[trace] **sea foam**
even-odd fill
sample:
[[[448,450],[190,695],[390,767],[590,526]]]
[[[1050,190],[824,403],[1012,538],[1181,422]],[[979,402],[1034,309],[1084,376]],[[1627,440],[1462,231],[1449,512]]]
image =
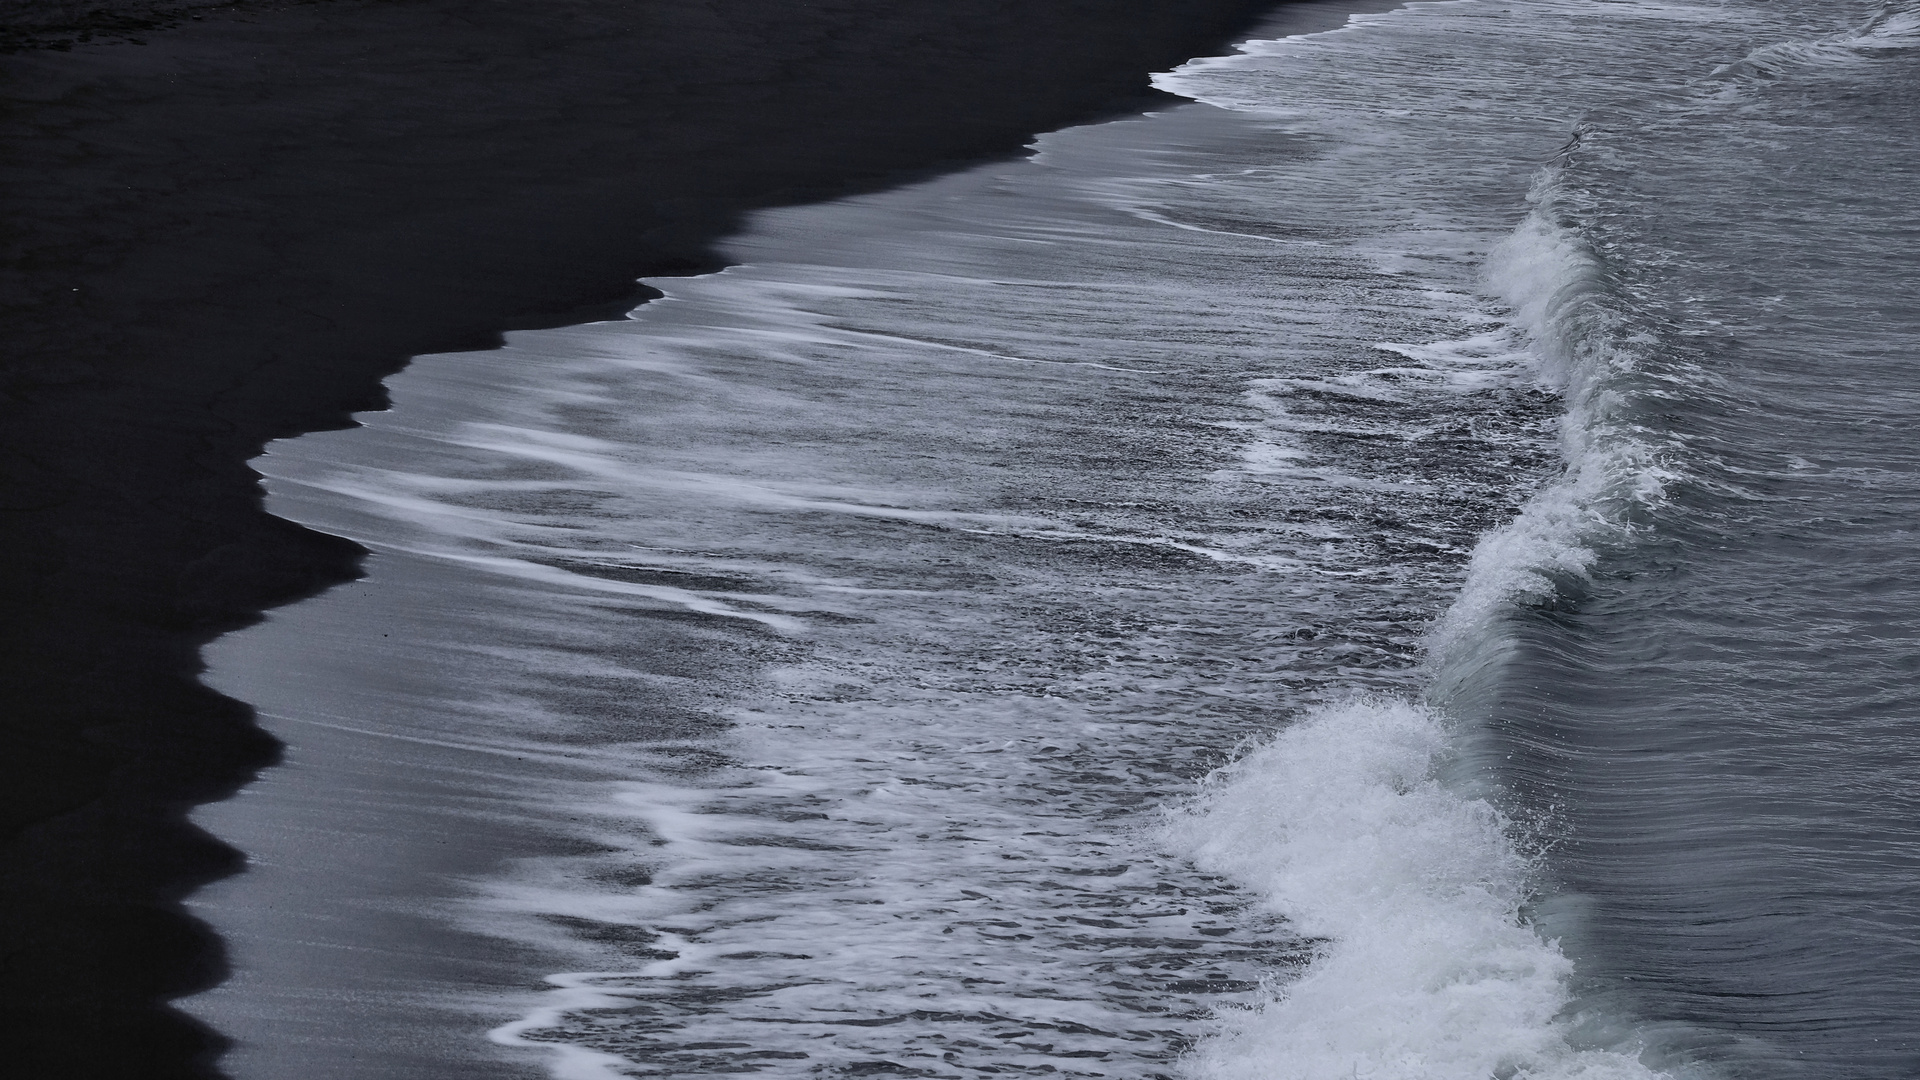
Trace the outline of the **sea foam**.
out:
[[[1529,894],[1531,861],[1514,841],[1512,824],[1488,802],[1452,791],[1437,775],[1452,743],[1448,723],[1430,707],[1388,699],[1360,699],[1318,710],[1221,772],[1169,824],[1169,839],[1204,868],[1256,889],[1270,909],[1322,943],[1308,969],[1253,1010],[1226,1013],[1191,1062],[1198,1076],[1269,1080],[1549,1078],[1653,1077],[1631,1052],[1575,1048],[1568,1018],[1570,963],[1556,943],[1542,938],[1521,914]]]

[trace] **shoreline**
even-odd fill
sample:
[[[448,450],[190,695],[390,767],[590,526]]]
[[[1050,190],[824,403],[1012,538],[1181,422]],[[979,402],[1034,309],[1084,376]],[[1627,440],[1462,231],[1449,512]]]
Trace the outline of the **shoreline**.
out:
[[[948,5],[910,17],[871,1],[803,11],[765,2],[727,11],[580,0],[530,13],[505,3],[337,3],[217,13],[129,40],[13,54],[0,62],[11,110],[0,121],[18,227],[8,244],[0,481],[7,613],[0,694],[8,719],[7,967],[13,998],[30,1002],[14,1058],[38,1076],[210,1077],[224,1039],[158,1002],[217,984],[227,971],[220,942],[178,905],[200,885],[237,871],[242,856],[185,821],[191,807],[230,795],[279,755],[246,706],[198,684],[200,646],[282,604],[357,577],[361,548],[266,515],[249,460],[271,439],[350,425],[349,414],[384,403],[379,381],[417,354],[494,346],[503,332],[617,316],[646,296],[632,282],[712,267],[709,245],[750,209],[866,191],[1021,147],[1033,133],[1126,111],[1151,100],[1146,74],[1228,44],[1272,3],[1198,0],[1185,4]]]
[[[570,595],[568,586],[550,582],[513,587],[408,546],[405,531],[327,486],[328,465],[405,472],[449,411],[477,423],[513,424],[517,370],[567,356],[566,339],[593,355],[617,324],[518,336],[504,352],[425,358],[390,382],[397,406],[358,429],[276,445],[262,463],[276,512],[312,527],[357,538],[375,549],[365,580],[273,615],[265,626],[225,637],[207,650],[211,684],[259,708],[267,727],[289,743],[288,760],[235,800],[201,809],[194,820],[253,854],[258,870],[204,890],[191,905],[230,937],[236,952],[236,979],[182,1006],[241,1041],[227,1061],[237,1076],[278,1076],[298,1064],[316,1076],[393,1078],[431,1075],[435,1060],[394,1038],[402,1033],[494,1073],[508,1073],[538,1045],[488,1047],[481,1034],[551,1007],[538,982],[552,972],[594,971],[629,961],[643,935],[639,928],[578,918],[568,925],[528,914],[474,918],[511,883],[579,878],[581,861],[606,854],[583,842],[581,821],[605,812],[605,788],[634,780],[626,748],[595,752],[596,740],[616,738],[559,707],[546,721],[578,736],[546,729],[533,706],[525,732],[468,710],[515,680],[508,655],[541,646],[562,669],[566,657],[595,655],[592,641],[563,648],[525,628],[554,621],[554,611],[517,593]],[[910,249],[915,206],[946,204],[1010,174],[1074,169],[1061,142],[1148,153],[1238,123],[1211,106],[1189,103],[1043,140],[1039,168],[1007,159],[851,203],[872,206],[865,214],[835,203],[764,213],[720,245],[735,273],[797,260],[834,262],[898,230]],[[636,656],[676,671],[724,672],[729,653],[704,637],[679,633],[690,613],[672,609],[603,628]],[[619,699],[621,739],[679,743],[674,703],[637,690]],[[1289,9],[1257,28],[1261,38],[1331,29],[1353,12],[1387,6],[1336,2]],[[484,762],[521,741],[579,751],[556,770],[545,764],[488,768]],[[798,222],[836,213],[868,226],[842,232],[847,250],[792,234]],[[333,821],[357,843],[301,838],[318,821]],[[564,896],[556,883],[550,911],[593,909],[591,894]],[[674,320],[662,306],[635,313],[642,323]],[[484,643],[499,655],[491,665],[472,666]],[[410,947],[418,939],[437,943],[424,958]],[[400,761],[374,761],[382,744]]]
[[[477,590],[469,575],[418,556],[383,550],[370,558],[369,576],[208,648],[213,685],[258,707],[263,725],[287,743],[287,759],[231,800],[198,809],[193,821],[250,853],[249,872],[209,885],[187,901],[188,909],[223,931],[234,959],[233,977],[180,1005],[236,1041],[221,1063],[233,1076],[397,1080],[449,1075],[532,1078],[547,1075],[535,1053],[510,1051],[485,1039],[485,1031],[519,1018],[516,1009],[562,951],[485,933],[445,911],[451,897],[502,862],[536,859],[581,848],[549,804],[556,793],[616,772],[588,756],[518,743],[475,714],[476,703],[445,700],[438,693],[481,677],[447,670],[504,645],[479,610],[513,610],[512,589]],[[367,663],[370,650],[386,659],[376,670]]]

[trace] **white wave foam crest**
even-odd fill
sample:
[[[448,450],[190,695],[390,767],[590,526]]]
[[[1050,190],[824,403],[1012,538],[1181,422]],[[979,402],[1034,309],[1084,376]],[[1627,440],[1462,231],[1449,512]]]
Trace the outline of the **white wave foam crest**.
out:
[[[1559,593],[1563,582],[1584,580],[1598,557],[1596,547],[1629,534],[1636,514],[1658,506],[1681,471],[1658,437],[1634,417],[1645,390],[1630,383],[1658,342],[1636,329],[1607,284],[1604,267],[1576,233],[1554,221],[1570,198],[1557,167],[1548,168],[1535,184],[1528,216],[1489,256],[1485,278],[1491,291],[1506,301],[1532,342],[1539,375],[1562,390],[1566,409],[1560,429],[1565,474],[1530,498],[1514,520],[1485,536],[1475,550],[1460,594],[1429,636],[1430,663],[1444,682],[1461,656],[1476,649],[1507,605],[1544,602]]]
[[[1216,775],[1168,828],[1173,844],[1205,868],[1256,891],[1270,909],[1322,943],[1308,970],[1255,1009],[1225,1014],[1189,1064],[1198,1075],[1221,1080],[1411,1080],[1485,1080],[1489,1077],[1596,1080],[1657,1077],[1632,1052],[1578,1048],[1571,1042],[1569,960],[1524,921],[1531,861],[1512,842],[1510,823],[1487,802],[1453,792],[1435,776],[1450,744],[1448,726],[1434,711],[1404,701],[1371,698],[1322,709]]]
[[[1676,26],[1723,25],[1730,16],[1723,6],[1657,2],[1605,6],[1548,0],[1517,21],[1507,6],[1467,0],[1411,3],[1392,12],[1354,15],[1336,31],[1243,43],[1235,55],[1198,59],[1155,79],[1158,87],[1235,112],[1255,114],[1281,131],[1303,136],[1342,171],[1342,200],[1391,208],[1381,233],[1428,264],[1449,258],[1483,265],[1481,286],[1509,306],[1514,327],[1528,338],[1532,375],[1563,394],[1566,412],[1559,432],[1565,475],[1531,498],[1519,516],[1478,544],[1462,594],[1429,640],[1430,666],[1445,671],[1448,658],[1477,650],[1507,604],[1544,601],[1587,575],[1599,546],[1622,536],[1644,509],[1659,505],[1676,473],[1669,447],[1635,418],[1661,376],[1647,374],[1655,339],[1641,331],[1627,299],[1613,294],[1607,270],[1573,226],[1588,209],[1582,192],[1562,181],[1578,138],[1534,182],[1525,219],[1501,240],[1511,195],[1570,129],[1582,131],[1582,115],[1645,92],[1633,78],[1630,52],[1558,72],[1550,83],[1538,79],[1537,56],[1573,47],[1605,49],[1628,29],[1666,39]],[[1266,473],[1314,478],[1284,440],[1270,439],[1275,447],[1257,465]],[[1286,434],[1293,425],[1270,402],[1278,386],[1268,383],[1258,403],[1276,415],[1266,429]],[[1579,29],[1599,20],[1614,31],[1600,36]],[[1395,87],[1393,108],[1382,108],[1383,86]],[[1689,56],[1683,70],[1706,71],[1706,64]],[[1410,264],[1404,259],[1381,264],[1398,273]]]

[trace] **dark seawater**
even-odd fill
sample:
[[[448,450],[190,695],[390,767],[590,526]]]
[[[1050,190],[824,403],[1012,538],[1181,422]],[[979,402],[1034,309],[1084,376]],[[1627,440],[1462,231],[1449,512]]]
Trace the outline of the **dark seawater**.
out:
[[[1907,5],[1454,0],[1291,27],[1159,79],[1195,105],[1041,137],[1033,155],[880,195],[762,214],[730,246],[726,272],[653,282],[668,295],[622,321],[514,335],[502,351],[419,358],[362,428],[279,443],[261,461],[275,512],[371,546],[370,578],[213,647],[211,682],[252,702],[293,747],[289,777],[199,816],[262,863],[200,901],[242,958],[238,980],[188,1006],[241,1039],[236,1075],[275,1076],[275,1045],[354,1008],[403,1033],[412,1016],[474,1015],[472,1042],[571,1080],[633,1075],[1035,1075],[1325,1078],[1909,1077],[1920,1073],[1920,857],[1916,521],[1920,208],[1920,9]],[[525,987],[464,988],[368,937],[397,910],[521,960]],[[550,850],[479,864],[417,855],[495,829],[559,837]],[[378,996],[321,960],[279,961],[290,943],[381,955]],[[374,844],[324,842],[328,778],[353,778],[338,829]],[[346,1063],[310,1075],[381,1075]]]
[[[1560,349],[1615,354],[1618,419],[1658,462],[1660,495],[1622,515],[1625,532],[1599,542],[1591,579],[1570,584],[1559,602],[1518,618],[1519,654],[1494,693],[1492,744],[1510,756],[1495,772],[1528,805],[1554,804],[1566,825],[1546,879],[1569,892],[1583,976],[1620,1011],[1694,1028],[1660,1041],[1742,1076],[1914,1077],[1920,1072],[1920,570],[1912,531],[1920,522],[1920,299],[1920,16],[1911,6],[1886,8],[1836,33],[1818,22],[1842,13],[1771,5],[1746,39],[1753,47],[1673,95],[1593,112],[1556,162],[1537,209],[1594,255],[1592,292],[1559,299]],[[1806,30],[1763,32],[1793,18]]]

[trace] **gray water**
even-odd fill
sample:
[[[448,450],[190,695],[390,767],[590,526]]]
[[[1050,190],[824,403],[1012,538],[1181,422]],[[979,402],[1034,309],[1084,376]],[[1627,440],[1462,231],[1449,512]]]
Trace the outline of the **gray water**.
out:
[[[1743,1076],[1911,1077],[1920,1073],[1920,681],[1920,591],[1912,530],[1920,518],[1914,415],[1920,400],[1920,255],[1920,17],[1894,8],[1852,33],[1766,41],[1663,109],[1596,113],[1561,160],[1549,212],[1599,254],[1603,293],[1580,303],[1608,313],[1604,339],[1635,339],[1634,399],[1621,414],[1660,447],[1669,476],[1659,503],[1631,516],[1632,532],[1605,545],[1593,576],[1517,620],[1521,653],[1492,695],[1496,743],[1513,756],[1495,771],[1524,803],[1557,805],[1566,823],[1547,878],[1581,910],[1578,953],[1594,992],[1639,1015],[1695,1027],[1675,1041]]]
[[[212,682],[260,705],[315,790],[370,750],[328,756],[321,730],[381,747],[380,788],[419,764],[434,794],[353,819],[368,837],[429,820],[468,853],[380,888],[363,852],[342,880],[288,824],[328,812],[291,780],[201,815],[271,865],[208,894],[208,915],[260,960],[192,1008],[242,1039],[236,1072],[271,1076],[287,1010],[247,1005],[261,993],[343,1009],[358,976],[275,960],[293,939],[355,945],[369,911],[401,908],[527,977],[523,989],[426,975],[407,993],[408,957],[378,952],[384,1034],[308,1059],[307,1075],[403,1075],[377,1064],[413,1022],[569,1078],[706,1073],[1440,1078],[1915,1075],[1914,739],[1905,520],[1916,490],[1898,419],[1909,405],[1920,13],[1852,4],[1454,1],[1356,17],[1342,30],[1278,23],[1239,56],[1190,63],[1160,84],[1200,103],[1040,138],[1034,155],[876,196],[766,213],[729,243],[726,272],[652,282],[668,295],[619,322],[515,335],[502,351],[419,358],[362,428],[276,444],[261,462],[276,512],[369,545],[371,578],[211,649]],[[332,914],[277,931],[260,898]],[[549,838],[484,853],[486,828]]]

